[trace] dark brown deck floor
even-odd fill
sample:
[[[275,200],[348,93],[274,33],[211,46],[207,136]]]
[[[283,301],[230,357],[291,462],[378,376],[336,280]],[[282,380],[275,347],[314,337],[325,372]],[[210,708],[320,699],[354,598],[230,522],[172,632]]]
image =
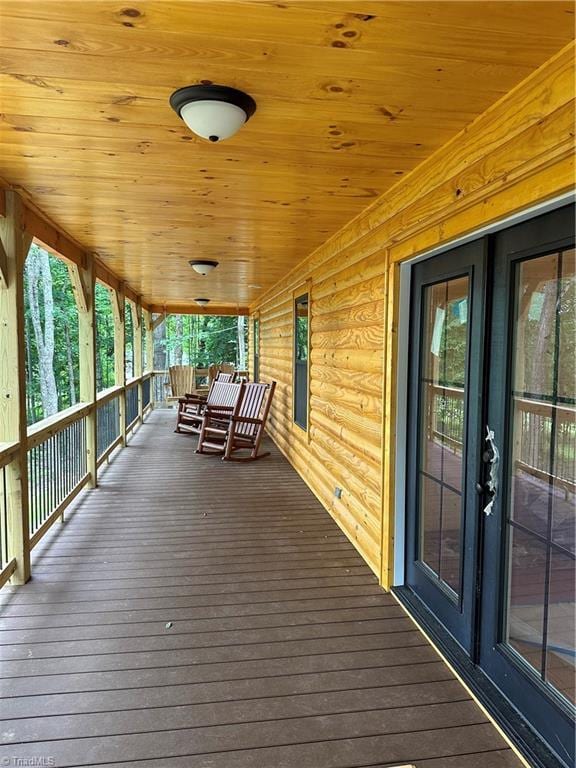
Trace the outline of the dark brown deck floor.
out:
[[[216,458],[194,455],[195,439],[172,433],[174,414],[156,411],[102,476],[100,489],[89,492],[35,555],[34,579],[27,586],[3,593],[1,688],[2,743],[0,765],[105,765],[159,768],[360,768],[414,763],[419,768],[519,768],[521,763],[396,603],[378,587],[375,578],[301,480],[277,452],[263,462],[227,465]]]

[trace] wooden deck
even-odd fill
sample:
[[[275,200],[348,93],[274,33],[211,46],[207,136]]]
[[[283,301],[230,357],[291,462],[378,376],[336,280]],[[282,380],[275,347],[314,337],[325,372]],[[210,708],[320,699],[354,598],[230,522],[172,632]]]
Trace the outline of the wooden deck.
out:
[[[519,768],[520,762],[394,600],[380,590],[375,578],[310,492],[276,450],[269,459],[250,464],[223,464],[218,458],[194,455],[195,438],[173,434],[173,412],[155,412],[103,475],[100,489],[88,492],[61,527],[38,549],[32,583],[3,594],[0,765],[66,766],[106,765],[163,768],[371,768],[412,763],[419,768]]]

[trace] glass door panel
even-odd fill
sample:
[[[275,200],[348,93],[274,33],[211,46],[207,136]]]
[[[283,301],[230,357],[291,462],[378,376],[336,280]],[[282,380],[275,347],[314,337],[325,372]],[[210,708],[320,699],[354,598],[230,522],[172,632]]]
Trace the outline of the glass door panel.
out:
[[[576,527],[576,262],[574,248],[574,209],[570,205],[499,233],[494,239],[493,272],[490,287],[492,308],[489,327],[490,341],[486,398],[487,419],[500,451],[500,483],[491,514],[484,519],[484,536],[479,659],[481,668],[553,750],[558,761],[547,757],[547,765],[573,765],[576,657],[574,532]]]
[[[503,636],[545,685],[551,685],[557,693],[574,702],[575,655],[574,586],[576,575],[574,556],[576,449],[575,367],[576,361],[576,282],[574,249],[548,254],[516,264],[515,317],[512,348],[513,386],[510,395],[511,424],[510,435],[511,450],[508,528],[508,582]]]
[[[420,436],[421,440],[419,512],[420,526],[420,558],[439,582],[453,592],[455,598],[459,595],[461,578],[461,541],[463,508],[462,491],[462,475],[463,471],[466,380],[468,336],[469,277],[462,276],[423,288],[424,315],[421,386],[420,390],[421,410]]]
[[[479,451],[476,435],[481,428],[480,397],[482,373],[482,322],[485,261],[485,245],[479,240],[415,266],[413,270],[407,484],[407,583],[429,612],[467,650],[471,645],[475,620],[475,583],[478,525],[478,499],[475,489]]]

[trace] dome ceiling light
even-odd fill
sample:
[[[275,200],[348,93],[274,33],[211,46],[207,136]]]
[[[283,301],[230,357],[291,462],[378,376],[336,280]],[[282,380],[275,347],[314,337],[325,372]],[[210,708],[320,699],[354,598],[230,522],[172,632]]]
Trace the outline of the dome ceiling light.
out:
[[[190,260],[189,263],[192,268],[198,273],[205,276],[209,274],[212,270],[218,266],[218,262],[211,260]]]
[[[191,85],[176,90],[170,97],[171,106],[187,125],[193,133],[212,142],[217,142],[233,136],[254,113],[256,109],[256,104],[252,97],[237,89],[219,85]]]
[[[205,306],[209,304],[210,300],[211,299],[205,298],[195,298],[194,300],[197,305],[201,306]]]

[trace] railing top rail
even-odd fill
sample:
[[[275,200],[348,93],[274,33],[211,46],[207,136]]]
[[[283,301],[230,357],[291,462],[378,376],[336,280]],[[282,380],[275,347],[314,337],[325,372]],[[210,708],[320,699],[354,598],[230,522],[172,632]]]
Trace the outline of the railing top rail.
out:
[[[10,463],[14,457],[18,452],[20,445],[18,442],[14,442],[8,443],[0,443],[0,469]]]
[[[97,400],[97,405],[101,405],[109,400],[110,400],[122,393],[124,391],[124,387],[120,385],[114,386],[101,391],[102,392],[97,393],[96,402]]]
[[[93,408],[92,404],[80,403],[42,420],[28,427],[27,434],[28,438],[27,443],[29,449],[35,447],[54,435],[61,431],[70,424],[84,418]]]
[[[553,411],[558,415],[564,416],[567,420],[576,421],[576,407],[563,404],[557,404],[550,402],[519,397],[515,397],[514,402],[521,411],[538,414],[550,417]]]

